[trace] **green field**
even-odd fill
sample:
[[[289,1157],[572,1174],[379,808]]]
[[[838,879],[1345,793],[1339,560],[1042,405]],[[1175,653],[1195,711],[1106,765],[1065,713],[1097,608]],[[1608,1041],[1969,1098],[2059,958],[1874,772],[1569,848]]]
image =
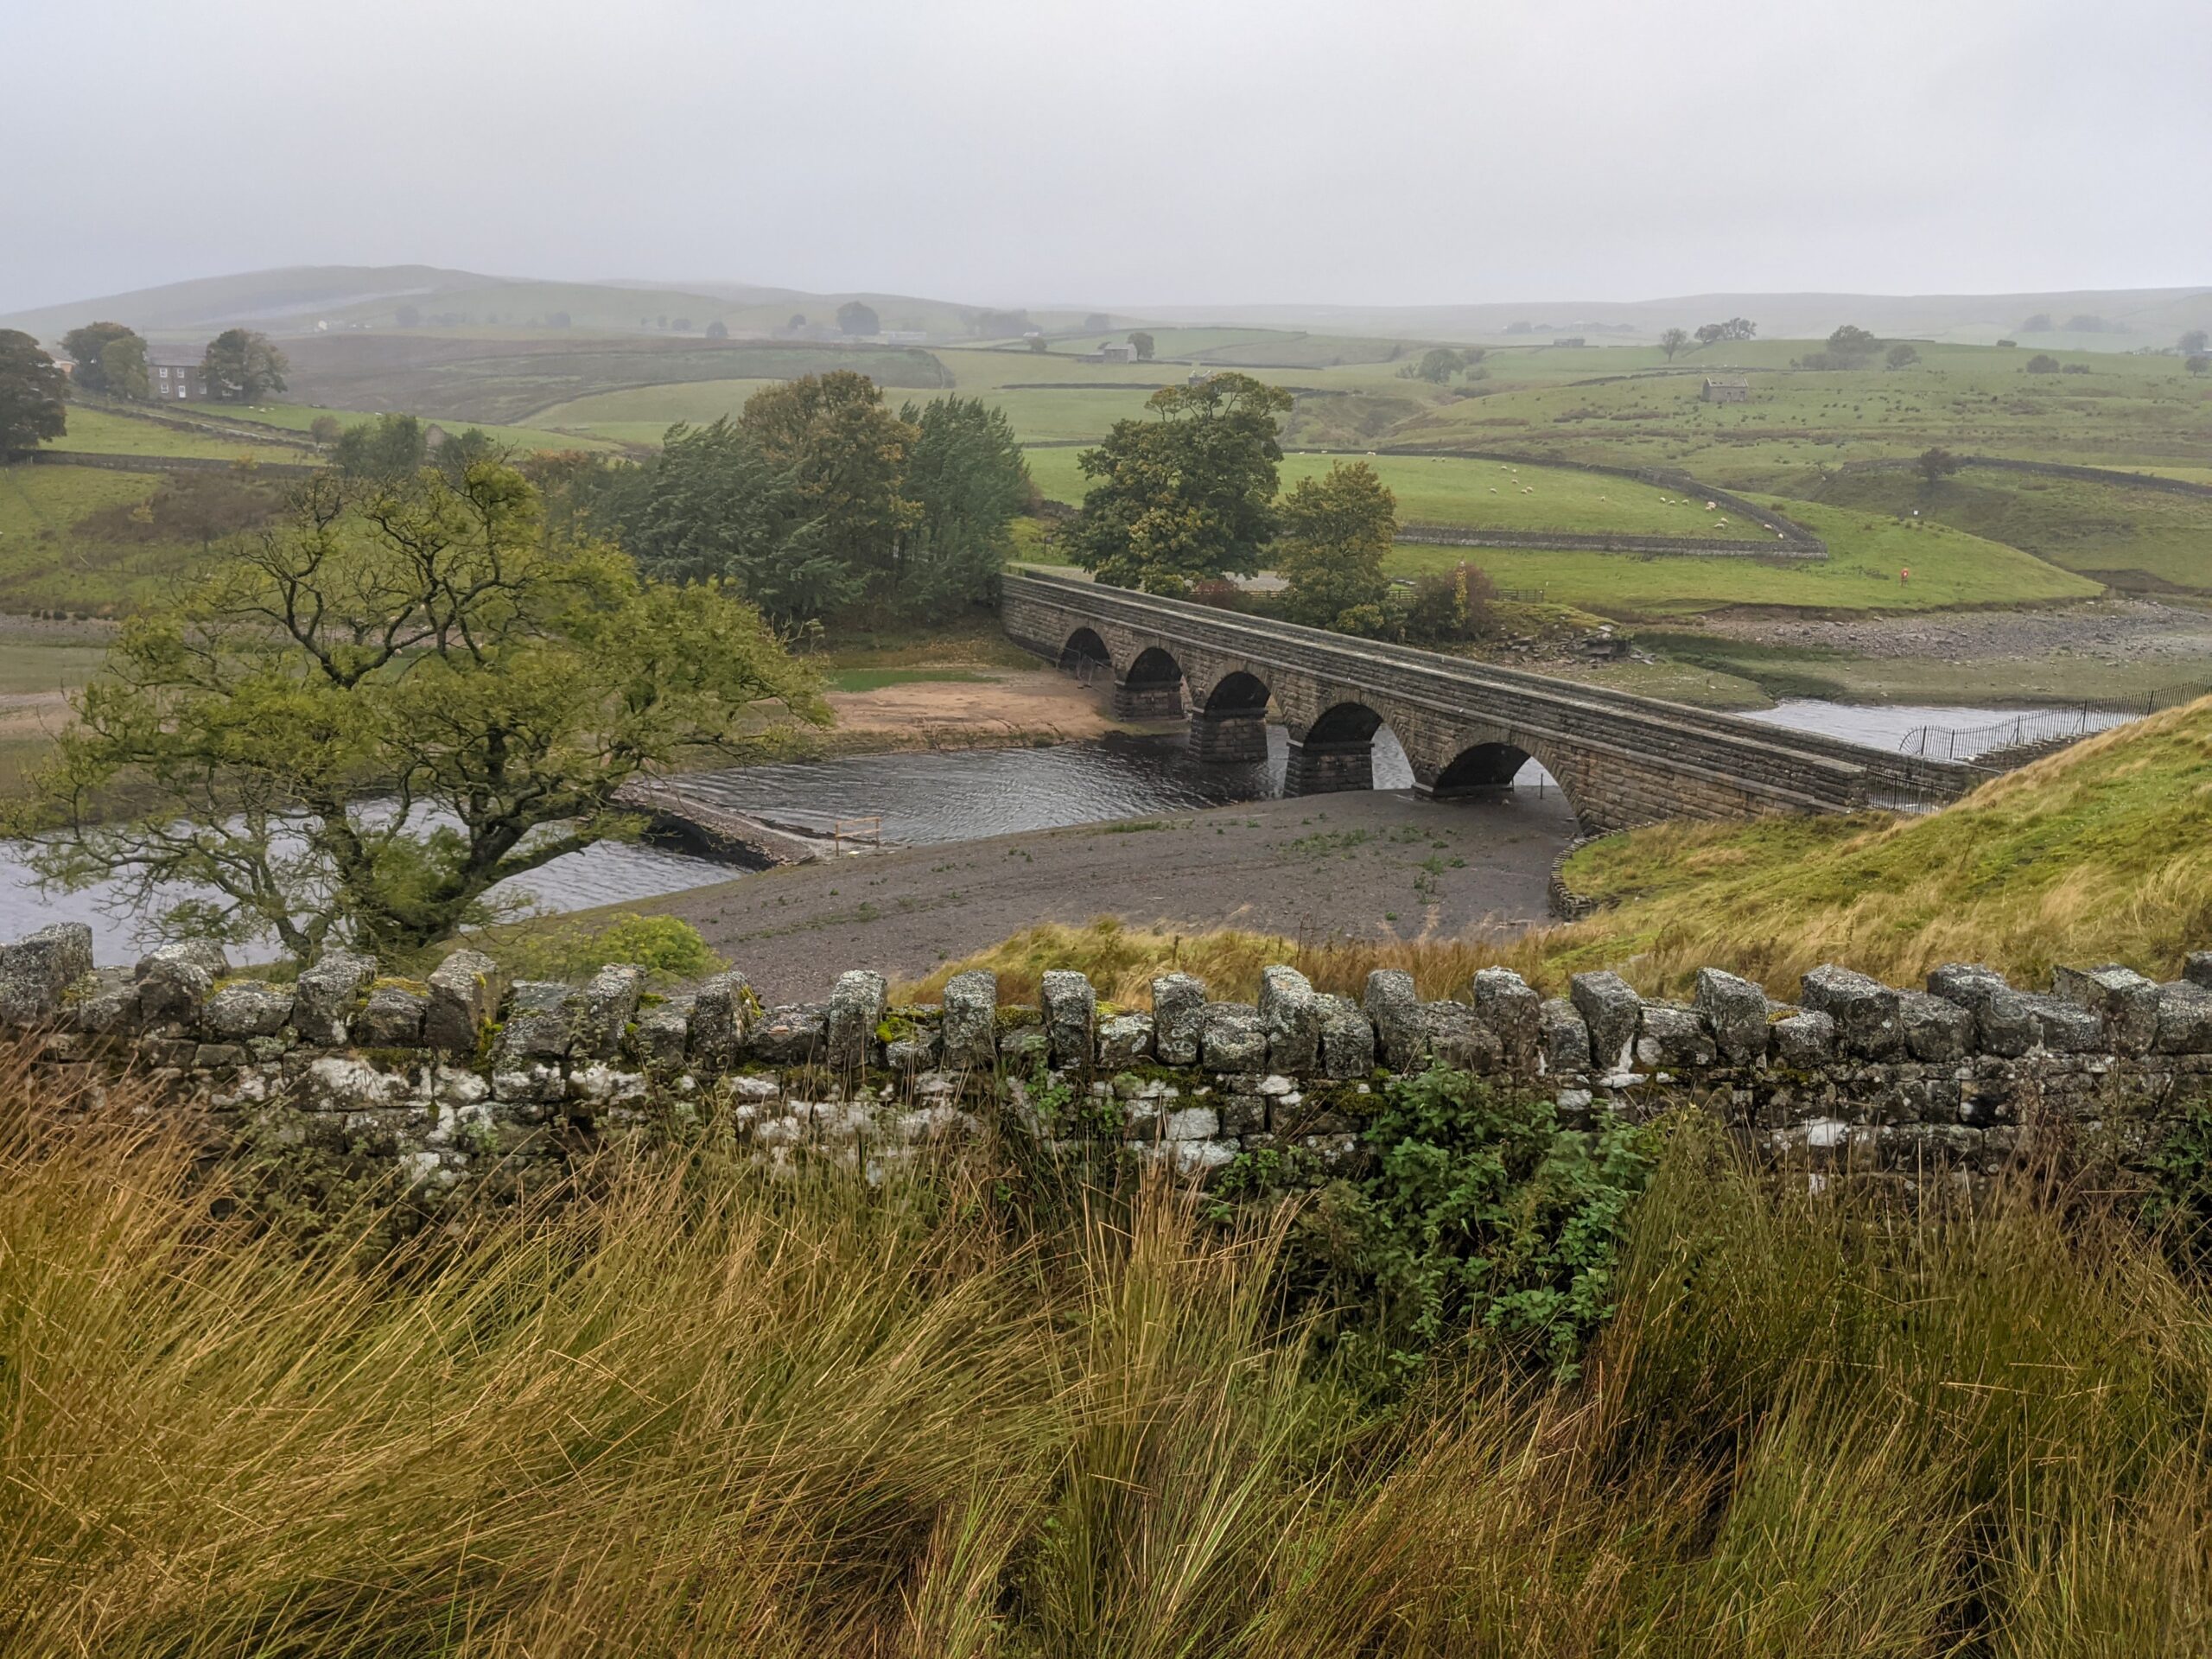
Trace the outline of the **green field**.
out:
[[[474,426],[500,444],[524,450],[554,450],[607,448],[602,441],[539,427],[454,422],[442,423],[455,432]],[[338,420],[345,428],[374,417],[358,410],[343,410],[302,404],[248,405],[240,411],[241,418],[305,434],[316,420],[327,416]],[[295,452],[295,459],[314,459],[304,452]]]
[[[67,410],[67,434],[47,447],[62,452],[235,460],[244,456],[262,461],[297,463],[314,460],[309,453],[280,442],[255,443],[214,432],[187,431],[154,421],[73,404]]]
[[[1929,519],[2033,552],[2053,563],[2127,591],[2212,593],[2212,499],[2112,484],[1972,467],[1929,486],[1911,471],[1885,470],[1836,474],[1815,481],[1820,500],[1845,508]]]
[[[1763,342],[1731,350],[1738,365],[1752,367],[1751,402],[1738,405],[1707,405],[1699,397],[1707,365],[1690,359],[1688,370],[1580,384],[1512,384],[1499,377],[1483,393],[1414,416],[1391,434],[1395,443],[1535,449],[1576,459],[1676,465],[1720,485],[1756,486],[1811,467],[1867,458],[1910,456],[1927,448],[2123,467],[2200,465],[2212,441],[2212,385],[2185,374],[2176,359],[2088,353],[2055,354],[2089,372],[2028,376],[2023,369],[2030,353],[1968,347],[1927,347],[1920,367],[1811,373],[1758,368],[1761,358],[1812,350],[1809,342]]]
[[[1465,549],[1399,544],[1387,562],[1394,575],[1414,575],[1468,561],[1478,563],[1502,588],[1543,589],[1548,599],[1623,619],[1678,617],[1736,605],[1777,606],[1834,612],[1928,610],[1953,607],[2005,607],[2092,598],[2101,586],[2018,550],[1936,524],[1915,523],[1774,499],[1769,501],[1828,541],[1828,559],[1782,562],[1744,558]],[[1910,582],[1900,582],[1899,570],[1910,569]]]
[[[1737,515],[1706,512],[1703,501],[1630,480],[1574,469],[1431,456],[1290,454],[1280,468],[1282,488],[1290,489],[1301,479],[1322,477],[1335,465],[1360,461],[1375,470],[1395,495],[1401,522],[1525,531],[1566,529],[1692,536],[1747,536],[1764,539],[1768,533]],[[1078,471],[1079,447],[1032,449],[1028,457],[1033,478],[1047,498],[1077,504],[1090,484]]]
[[[537,418],[548,424],[574,429],[626,443],[658,444],[668,426],[678,421],[702,425],[724,415],[734,418],[752,394],[779,381],[748,378],[625,389],[573,400],[541,411]],[[978,385],[958,394],[980,397],[1005,411],[1022,440],[1038,442],[1100,438],[1116,420],[1141,415],[1150,387],[1104,385],[1093,389],[1023,388],[999,389]],[[925,402],[944,392],[890,389],[886,401],[895,407],[908,402]]]

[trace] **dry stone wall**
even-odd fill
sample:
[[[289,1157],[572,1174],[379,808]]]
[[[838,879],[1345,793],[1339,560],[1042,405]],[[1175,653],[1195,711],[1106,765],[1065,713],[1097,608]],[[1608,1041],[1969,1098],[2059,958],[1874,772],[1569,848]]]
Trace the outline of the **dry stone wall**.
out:
[[[1584,973],[1548,999],[1505,969],[1479,971],[1458,998],[1423,1001],[1404,972],[1372,973],[1359,999],[1318,992],[1290,966],[1266,969],[1255,1002],[1236,1002],[1183,972],[1155,979],[1148,1011],[1109,1007],[1079,972],[1046,973],[1039,1007],[1003,1007],[992,974],[959,974],[934,1006],[893,1007],[880,975],[845,972],[825,1002],[764,1007],[736,971],[666,997],[647,993],[640,969],[610,964],[583,984],[505,981],[490,958],[462,950],[420,982],[380,978],[367,957],[333,953],[288,984],[233,976],[212,946],[166,946],[128,968],[96,968],[88,929],[65,924],[0,949],[0,1018],[38,1042],[41,1062],[91,1097],[125,1072],[148,1078],[162,1110],[191,1114],[212,1144],[283,1145],[355,1172],[393,1173],[429,1192],[525,1173],[607,1142],[677,1128],[713,1129],[770,1166],[819,1157],[879,1174],[936,1142],[1014,1124],[1051,1149],[1108,1150],[1199,1178],[1255,1153],[1296,1154],[1318,1174],[1364,1158],[1363,1123],[1390,1077],[1445,1064],[1549,1096],[1569,1124],[1697,1103],[1758,1147],[1816,1163],[1986,1176],[2047,1138],[2101,1137],[2123,1155],[2153,1147],[2212,1085],[2212,951],[2192,956],[2183,979],[2162,984],[2120,966],[2057,972],[2049,990],[2031,993],[1977,965],[1945,966],[1910,991],[1834,966],[1808,973],[1794,1005],[1719,969],[1701,972],[1688,1001],[1653,1000],[1614,972]]]

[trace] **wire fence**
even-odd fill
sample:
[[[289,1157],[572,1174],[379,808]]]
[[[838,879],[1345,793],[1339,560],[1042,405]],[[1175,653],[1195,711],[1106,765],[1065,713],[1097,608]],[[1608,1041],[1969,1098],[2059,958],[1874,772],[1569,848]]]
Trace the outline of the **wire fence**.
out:
[[[2082,702],[2060,709],[2032,711],[2004,721],[1968,728],[1927,725],[1914,728],[1899,742],[1899,753],[1914,758],[1967,762],[2015,751],[2033,751],[2054,747],[2205,695],[2205,688],[2195,683],[2181,683],[2147,692],[2139,699]]]

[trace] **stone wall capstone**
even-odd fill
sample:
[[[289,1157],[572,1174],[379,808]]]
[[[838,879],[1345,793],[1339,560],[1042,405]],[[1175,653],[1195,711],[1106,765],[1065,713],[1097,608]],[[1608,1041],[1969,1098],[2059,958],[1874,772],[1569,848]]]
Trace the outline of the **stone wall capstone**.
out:
[[[270,1139],[440,1192],[677,1125],[714,1126],[772,1168],[816,1156],[879,1176],[933,1142],[1014,1123],[1052,1151],[1105,1149],[1201,1177],[1249,1154],[1298,1152],[1319,1172],[1354,1168],[1369,1153],[1361,1129],[1392,1077],[1446,1063],[1549,1096],[1570,1126],[1695,1103],[1766,1153],[1840,1166],[1987,1177],[2045,1141],[2097,1137],[2123,1158],[2147,1152],[2212,1088],[2212,951],[2192,954],[2180,979],[2161,983],[2119,965],[2056,971],[2049,991],[2026,991],[1980,964],[1947,964],[1909,990],[1833,965],[1808,972],[1794,1005],[1726,970],[1703,969],[1688,1002],[1648,997],[1613,971],[1575,974],[1564,997],[1546,997],[1504,969],[1481,969],[1459,997],[1422,1001],[1408,974],[1378,969],[1358,999],[1318,992],[1291,966],[1268,967],[1253,1004],[1219,1000],[1187,972],[1155,979],[1150,1011],[1103,1008],[1084,974],[1048,973],[1041,1008],[1002,1007],[990,973],[957,975],[940,1005],[890,1006],[880,975],[849,971],[825,1003],[762,1007],[740,972],[722,973],[680,995],[647,993],[640,969],[612,963],[583,984],[502,981],[488,957],[457,950],[423,984],[375,977],[367,958],[333,952],[289,983],[232,974],[220,952],[201,944],[163,947],[127,969],[94,966],[89,929],[64,923],[0,948],[0,1008],[46,1067],[86,1084],[136,1073],[165,1110],[194,1115],[212,1141]]]

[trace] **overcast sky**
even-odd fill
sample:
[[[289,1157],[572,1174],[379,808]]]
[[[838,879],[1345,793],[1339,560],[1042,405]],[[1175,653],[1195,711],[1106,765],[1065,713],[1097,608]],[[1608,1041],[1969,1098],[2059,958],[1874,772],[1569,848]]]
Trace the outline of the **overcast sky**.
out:
[[[1006,303],[1437,302],[1645,297],[1710,290],[1999,291],[2212,283],[2212,0],[1126,0],[1113,5],[1024,0],[0,0],[0,311],[205,275],[288,264],[430,263],[516,276],[728,280]]]

